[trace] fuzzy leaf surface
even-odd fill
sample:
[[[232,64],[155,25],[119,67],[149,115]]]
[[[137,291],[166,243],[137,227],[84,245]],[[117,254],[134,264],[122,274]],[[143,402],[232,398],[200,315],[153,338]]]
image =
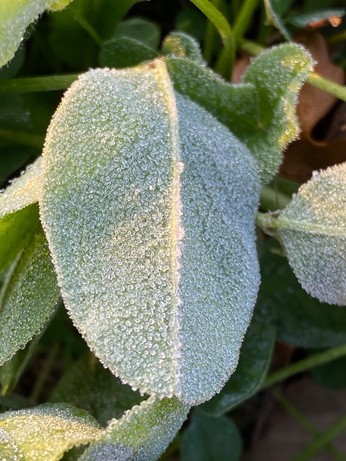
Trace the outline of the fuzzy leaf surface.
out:
[[[270,48],[255,59],[245,72],[242,84],[232,85],[223,80],[208,69],[188,60],[180,58],[167,58],[167,65],[176,90],[193,100],[208,110],[230,129],[248,148],[257,160],[261,173],[262,182],[266,185],[276,173],[282,161],[282,153],[288,143],[294,140],[300,131],[295,113],[298,93],[313,65],[312,58],[303,47],[293,44],[287,44]]]
[[[54,311],[58,300],[59,294],[54,268],[52,264],[46,239],[41,229],[33,236],[32,240],[9,270],[0,295],[0,335],[1,339],[0,364],[2,364],[11,358],[17,351],[25,346],[42,328]]]
[[[8,432],[4,429],[0,427],[0,459],[7,461],[26,461],[23,453],[20,449],[15,443],[13,439]]]
[[[42,215],[65,303],[75,324],[100,360],[125,382],[146,393],[169,397],[175,395],[187,403],[200,402],[209,398],[220,389],[236,366],[241,342],[251,317],[259,282],[255,243],[254,217],[258,202],[259,184],[256,165],[247,149],[221,124],[205,110],[173,91],[164,62],[156,61],[142,67],[122,71],[96,70],[83,75],[68,91],[49,128],[44,155],[45,178],[41,205]]]
[[[149,399],[144,401],[139,405],[126,412],[121,419],[111,421],[101,440],[91,445],[81,458],[81,461],[156,461],[173,439],[187,417],[189,407],[181,402],[176,398],[160,400],[150,396]]]
[[[6,269],[13,261],[19,253],[28,243],[39,226],[39,222],[38,209],[37,205],[40,183],[41,159],[39,159],[33,164],[0,195],[0,270]]]
[[[182,58],[186,58],[196,62],[201,65],[205,65],[200,46],[197,40],[193,37],[183,32],[171,32],[164,40],[162,46],[162,50],[164,54]]]
[[[25,461],[58,461],[62,458],[64,453],[74,446],[86,444],[97,439],[102,435],[102,431],[98,424],[87,412],[75,408],[66,404],[46,404],[35,408],[16,411],[11,411],[0,414],[0,430],[4,429],[9,435],[14,442],[16,447],[23,453]],[[17,461],[21,461],[20,457]]]
[[[284,211],[280,214],[277,224],[278,233],[286,249],[289,262],[295,274],[302,286],[310,295],[330,304],[346,305],[346,281],[345,277],[346,263],[346,163],[343,164],[331,167],[313,176],[311,180],[302,186]]]
[[[46,10],[52,8],[55,10],[59,9],[67,5],[72,0],[2,0],[0,7],[0,68],[12,59],[24,36],[26,28],[33,22]]]

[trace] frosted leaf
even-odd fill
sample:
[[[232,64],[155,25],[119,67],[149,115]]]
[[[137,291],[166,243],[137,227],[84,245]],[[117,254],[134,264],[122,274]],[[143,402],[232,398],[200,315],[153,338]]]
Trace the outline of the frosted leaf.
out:
[[[46,10],[51,8],[55,10],[61,9],[73,0],[1,0],[0,9],[0,68],[12,59],[23,38],[26,28],[42,14]]]
[[[278,232],[287,252],[289,262],[302,286],[307,292],[321,301],[333,304],[346,305],[346,280],[345,276],[346,268],[346,163],[343,164],[329,168],[313,176],[311,180],[302,186],[284,211],[280,214],[277,224]]]
[[[54,311],[59,297],[59,290],[57,286],[56,276],[45,237],[42,230],[34,235],[33,239],[14,264],[8,273],[0,294],[0,336],[1,340],[0,357],[0,365],[10,359],[18,350],[22,348],[40,331]]]
[[[100,441],[90,446],[81,458],[81,461],[155,461],[162,454],[174,437],[186,419],[189,410],[189,406],[182,404],[177,398],[159,400],[151,396],[148,400],[144,401],[139,405],[126,412],[124,416],[119,420],[112,420],[106,430],[105,434]]]
[[[101,436],[103,432],[96,421],[86,412],[75,408],[66,404],[46,404],[35,408],[16,411],[10,411],[0,414],[0,430],[4,429],[9,435],[14,442],[18,449],[22,451],[24,458],[18,458],[18,461],[48,461],[58,461],[63,457],[64,453],[74,446],[84,445],[96,440]],[[13,459],[17,461],[17,457]]]
[[[196,39],[188,34],[181,32],[171,32],[164,40],[162,46],[162,50],[164,54],[182,58],[186,58],[196,62],[202,65],[205,65],[205,62],[202,56],[200,46]]]
[[[256,165],[247,149],[222,125],[206,111],[189,100],[173,92],[164,62],[156,61],[145,66],[128,70],[95,70],[83,75],[67,92],[51,123],[44,148],[45,177],[41,205],[42,217],[66,306],[75,324],[99,359],[125,382],[145,393],[170,397],[176,394],[183,402],[196,403],[208,399],[220,389],[236,366],[242,339],[250,320],[259,282],[254,226],[254,217],[258,202],[259,184]]]
[[[8,432],[4,429],[0,427],[0,461],[26,461],[22,452],[18,446],[17,446],[12,438]]]
[[[39,157],[33,164],[28,167],[24,173],[13,181],[9,187],[0,194],[0,219],[9,214],[13,213],[37,202],[38,202],[41,179],[42,157]]]
[[[188,60],[180,58],[168,58],[166,62],[176,90],[204,107],[229,128],[248,148],[257,160],[261,172],[262,182],[267,183],[275,175],[282,160],[282,154],[288,143],[294,140],[300,131],[295,113],[298,93],[313,65],[312,58],[304,48],[295,44],[286,44],[277,47],[273,47],[264,52],[255,59],[248,68],[244,76],[242,84],[232,85],[223,80],[208,69]]]
[[[5,269],[15,258],[30,240],[33,234],[39,226],[38,208],[36,203],[38,199],[41,177],[40,177],[42,161],[40,158],[30,166],[27,169],[19,178],[15,179],[9,187],[4,192],[0,193],[0,271]]]

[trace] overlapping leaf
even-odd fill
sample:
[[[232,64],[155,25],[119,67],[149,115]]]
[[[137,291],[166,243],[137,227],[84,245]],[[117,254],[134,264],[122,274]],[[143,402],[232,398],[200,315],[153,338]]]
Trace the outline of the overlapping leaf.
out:
[[[181,58],[186,58],[196,62],[201,65],[205,65],[205,62],[202,56],[201,50],[198,42],[191,36],[185,33],[181,32],[173,32],[164,39],[162,46],[162,50],[164,54],[173,56]]]
[[[258,162],[261,172],[262,180],[265,184],[275,175],[282,160],[282,153],[287,144],[296,138],[300,130],[295,114],[295,109],[299,90],[313,66],[312,58],[302,47],[294,44],[288,44],[272,48],[264,52],[251,63],[244,76],[242,85],[230,85],[217,76],[211,71],[189,60],[178,58],[167,59],[167,66],[176,89],[204,107],[221,121],[240,139],[245,143]]]
[[[167,447],[185,420],[190,407],[181,403],[176,398],[159,400],[151,396],[149,399],[134,407],[130,410],[119,420],[115,420],[111,421],[101,440],[91,445],[81,458],[81,461],[111,461],[115,460],[124,461],[155,461]]]
[[[46,9],[52,9],[56,10],[64,7],[72,0],[2,0],[0,11],[0,67],[4,66],[9,61],[12,59],[23,38],[26,28],[42,14]]]
[[[322,301],[332,304],[346,305],[346,280],[345,276],[346,264],[346,163],[330,168],[314,175],[312,179],[301,187],[290,203],[280,215],[275,226],[287,252],[289,262],[302,286],[308,293]]]
[[[31,409],[7,412],[0,414],[0,454],[4,453],[4,450],[9,450],[10,455],[13,456],[13,461],[57,461],[61,459],[64,453],[74,446],[88,444],[102,436],[102,431],[98,424],[87,412],[75,408],[66,404],[48,404]],[[4,458],[9,461],[12,460],[11,458]]]
[[[1,339],[0,364],[2,364],[11,358],[19,349],[24,347],[33,336],[38,333],[54,311],[59,295],[54,268],[52,264],[46,239],[41,229],[33,236],[32,240],[9,271],[1,291],[0,302],[0,335]]]
[[[220,123],[200,107],[173,91],[164,63],[157,61],[139,68],[121,71],[97,70],[85,74],[68,91],[50,126],[44,153],[44,187],[41,202],[42,216],[66,305],[75,324],[102,362],[124,381],[144,392],[165,396],[176,395],[189,404],[206,400],[219,390],[236,366],[242,338],[250,320],[258,285],[258,269],[253,221],[258,201],[259,182],[255,163],[246,148]]]

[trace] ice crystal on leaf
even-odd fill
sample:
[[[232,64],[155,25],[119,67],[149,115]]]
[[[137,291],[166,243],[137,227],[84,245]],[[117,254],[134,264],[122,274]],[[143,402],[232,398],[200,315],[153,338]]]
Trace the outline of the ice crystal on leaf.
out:
[[[81,461],[152,461],[158,459],[161,454],[167,447],[185,420],[189,411],[189,407],[179,402],[176,398],[159,400],[151,396],[148,400],[144,401],[139,405],[126,412],[120,420],[112,420],[107,428],[103,437],[89,448],[81,458]]]
[[[96,421],[86,412],[65,404],[47,404],[35,408],[16,411],[7,412],[0,414],[0,456],[4,450],[11,448],[14,454],[12,458],[6,459],[6,461],[39,461],[58,461],[63,457],[64,453],[74,446],[87,444],[101,437],[103,433]],[[8,437],[2,435],[2,430],[6,430]]]
[[[44,183],[40,201],[41,213],[65,303],[73,321],[99,359],[125,382],[141,391],[164,397],[176,396],[186,403],[194,404],[208,399],[220,389],[236,366],[242,339],[250,320],[259,282],[255,243],[254,218],[258,202],[259,182],[256,164],[246,147],[208,112],[188,99],[174,92],[164,62],[159,60],[131,70],[93,70],[81,76],[67,92],[50,125],[44,151]]]
[[[343,164],[331,167],[313,176],[311,180],[302,186],[291,202],[281,214],[278,219],[278,232],[287,252],[289,262],[302,286],[307,292],[321,301],[333,304],[346,305],[346,282],[345,278],[346,264],[346,163]]]
[[[46,10],[51,9],[55,11],[64,7],[73,0],[1,0],[0,7],[0,68],[12,59],[23,38],[26,28],[42,14]]]

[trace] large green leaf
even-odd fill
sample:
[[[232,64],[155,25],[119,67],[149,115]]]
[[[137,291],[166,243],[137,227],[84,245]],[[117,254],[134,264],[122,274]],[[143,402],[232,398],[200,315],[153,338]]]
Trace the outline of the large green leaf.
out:
[[[55,387],[49,400],[52,402],[65,402],[84,409],[94,416],[103,426],[112,418],[120,418],[124,412],[140,402],[143,398],[138,393],[133,391],[129,386],[121,384],[119,380],[108,370],[103,367],[92,354],[84,355],[77,363],[74,363],[69,371],[65,373],[58,385]]]
[[[11,443],[11,448],[14,453],[16,449],[23,454],[24,458],[18,458],[18,461],[22,459],[26,461],[57,461],[61,459],[65,451],[75,446],[87,444],[101,437],[102,431],[98,424],[87,412],[75,408],[66,404],[47,404],[35,408],[16,411],[11,411],[0,414],[0,430],[3,429],[8,433],[10,438],[0,436],[0,451],[6,449]]]
[[[208,69],[186,59],[180,58],[173,58],[167,59],[167,66],[177,91],[190,98],[205,108],[219,119],[223,123],[240,139],[244,142],[258,162],[261,171],[262,181],[267,184],[276,173],[282,160],[282,153],[288,143],[294,140],[300,131],[295,113],[298,93],[313,65],[312,58],[304,48],[295,44],[285,44],[277,47],[273,47],[264,52],[253,61],[246,71],[241,85],[230,85]]]
[[[290,203],[277,219],[275,226],[287,252],[288,259],[300,283],[307,292],[321,301],[333,304],[346,305],[346,280],[345,276],[346,264],[346,162],[314,175],[312,179],[301,187]]]
[[[13,439],[7,431],[0,426],[0,459],[7,461],[26,461],[23,453],[19,447],[15,443]]]
[[[59,295],[54,268],[52,264],[46,240],[41,229],[33,237],[30,243],[13,265],[8,274],[0,293],[0,336],[1,340],[0,359],[0,365],[11,358],[17,351],[25,346],[42,328],[54,311],[58,300]]]
[[[191,419],[190,425],[184,433],[182,438],[181,449],[181,461],[239,461],[242,450],[242,440],[239,430],[232,420],[225,416],[219,417],[215,417],[203,414],[197,410],[193,412]]]
[[[267,375],[276,338],[276,332],[274,314],[268,309],[262,311],[259,306],[255,309],[255,313],[250,326],[245,336],[241,350],[239,362],[236,370],[219,394],[215,395],[211,400],[205,403],[200,407],[203,412],[218,416],[227,412],[256,393]]]
[[[62,8],[72,0],[2,0],[0,8],[0,68],[12,59],[23,38],[26,28],[42,14],[46,10],[51,8],[55,10]]]
[[[104,435],[101,440],[93,444],[89,448],[80,459],[82,461],[109,461],[113,460],[124,461],[155,461],[167,447],[185,420],[189,411],[189,407],[181,403],[176,398],[160,400],[152,397],[129,410],[120,420],[112,420],[106,430]]]
[[[327,304],[321,303],[307,294],[300,286],[286,259],[271,250],[278,250],[270,240],[261,261],[262,273],[262,279],[258,302],[263,308],[274,309],[276,313],[277,336],[280,341],[294,346],[308,348],[325,348],[337,346],[346,342],[346,310],[334,308]]]
[[[44,155],[44,186],[41,202],[42,216],[66,305],[75,324],[99,359],[125,382],[144,392],[161,396],[177,396],[189,404],[206,400],[219,390],[236,367],[242,339],[250,320],[259,282],[253,221],[258,201],[259,181],[255,163],[247,149],[221,124],[202,108],[173,91],[164,63],[156,60],[143,67],[120,71],[95,70],[83,75],[68,91],[49,128]]]

